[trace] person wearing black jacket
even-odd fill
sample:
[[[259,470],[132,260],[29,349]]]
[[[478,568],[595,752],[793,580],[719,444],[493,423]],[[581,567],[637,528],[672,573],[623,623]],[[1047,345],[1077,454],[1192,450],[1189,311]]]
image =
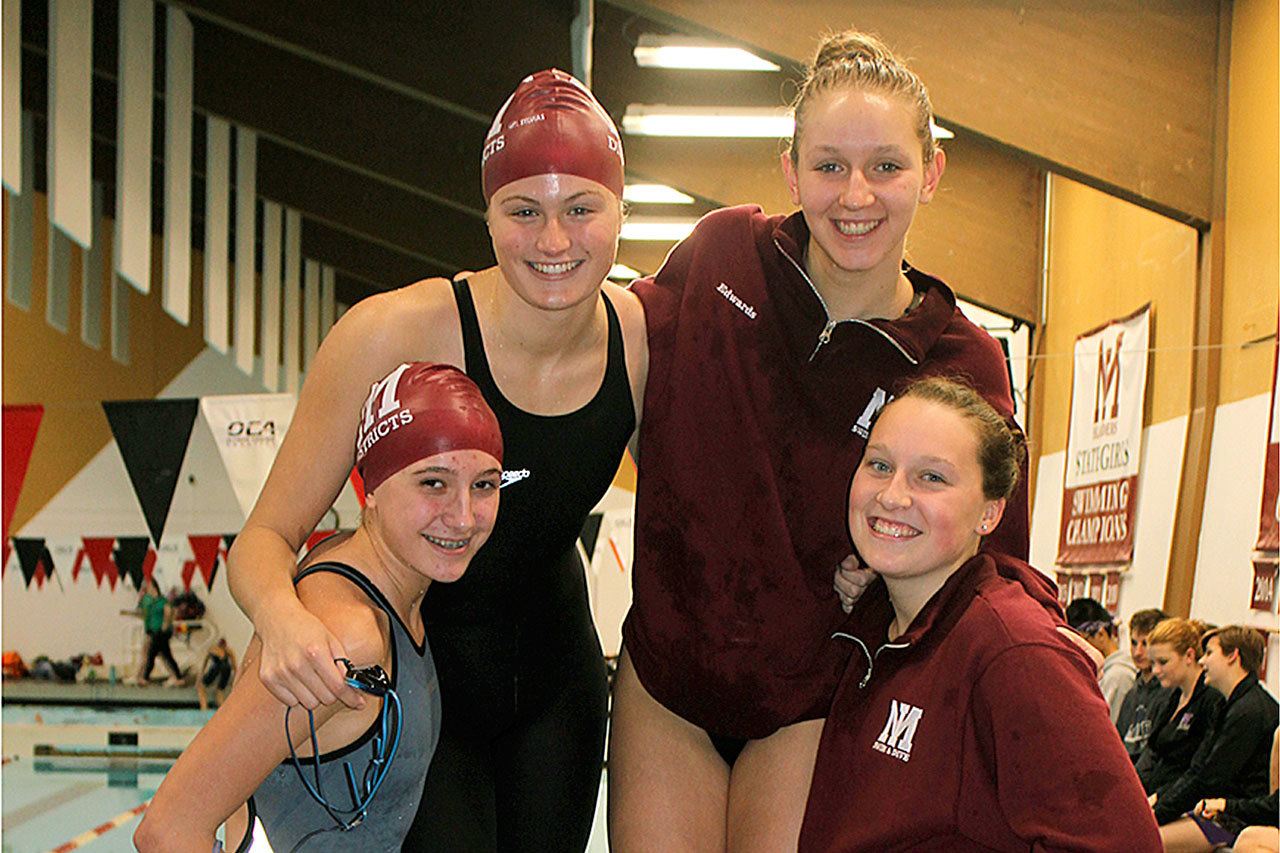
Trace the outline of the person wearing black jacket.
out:
[[[1272,739],[1270,762],[1270,793],[1252,798],[1206,798],[1197,803],[1192,814],[1162,827],[1159,831],[1166,853],[1209,853],[1227,843],[1238,851],[1276,850],[1280,835],[1276,828],[1280,820],[1280,755],[1280,729]]]
[[[1207,634],[1201,661],[1207,683],[1229,697],[1220,716],[1196,751],[1188,768],[1179,778],[1159,790],[1154,805],[1155,816],[1161,825],[1176,820],[1203,798],[1209,796],[1237,799],[1257,797],[1269,793],[1268,761],[1273,735],[1277,727],[1280,705],[1264,690],[1257,677],[1265,647],[1261,636],[1255,629],[1239,626],[1230,626]]]
[[[1154,608],[1137,611],[1129,620],[1130,655],[1138,671],[1134,686],[1124,698],[1116,723],[1126,749],[1132,761],[1137,762],[1152,732],[1155,716],[1172,691],[1162,686],[1152,670],[1152,664],[1149,652],[1149,636],[1158,623],[1167,618],[1163,611]]]
[[[1203,624],[1178,617],[1160,621],[1149,637],[1149,650],[1153,671],[1162,685],[1170,691],[1170,695],[1152,714],[1153,725],[1150,736],[1136,764],[1136,770],[1147,794],[1155,795],[1165,786],[1174,782],[1187,770],[1194,755],[1220,713],[1224,700],[1220,693],[1207,685],[1198,660]]]

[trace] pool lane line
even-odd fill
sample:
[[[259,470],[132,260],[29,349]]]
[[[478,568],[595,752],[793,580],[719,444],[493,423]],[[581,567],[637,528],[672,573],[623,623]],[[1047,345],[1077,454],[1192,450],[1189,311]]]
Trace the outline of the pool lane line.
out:
[[[120,814],[106,822],[49,851],[49,853],[68,853],[86,845],[109,832],[129,822],[146,810],[150,802],[149,799],[136,807]]]

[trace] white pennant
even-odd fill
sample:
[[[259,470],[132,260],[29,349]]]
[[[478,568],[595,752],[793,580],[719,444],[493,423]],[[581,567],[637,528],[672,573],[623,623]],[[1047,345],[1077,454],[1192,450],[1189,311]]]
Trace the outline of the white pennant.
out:
[[[290,423],[296,402],[293,394],[213,395],[201,398],[201,411],[210,429],[242,512],[247,517],[259,495]]]

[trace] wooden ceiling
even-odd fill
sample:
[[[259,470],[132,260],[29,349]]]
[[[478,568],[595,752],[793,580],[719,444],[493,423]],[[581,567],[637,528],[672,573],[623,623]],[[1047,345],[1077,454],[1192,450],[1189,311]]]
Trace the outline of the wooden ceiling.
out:
[[[619,124],[629,103],[782,105],[820,30],[858,24],[907,52],[932,88],[939,115],[958,129],[957,149],[977,152],[956,186],[958,218],[924,236],[920,250],[957,270],[957,289],[974,292],[980,302],[1035,320],[1042,169],[1053,167],[1193,224],[1204,225],[1212,217],[1213,120],[1218,79],[1218,5],[1197,0],[986,0],[980,4],[919,0],[868,0],[853,14],[842,0],[660,0],[597,2],[594,9],[593,89]],[[503,5],[470,1],[388,3],[383,0],[166,0],[157,4],[158,22],[168,6],[188,12],[195,32],[195,217],[201,218],[204,115],[216,115],[258,132],[258,194],[303,213],[303,254],[336,268],[340,302],[419,279],[492,263],[480,192],[479,153],[491,117],[523,75],[544,67],[573,68],[572,31],[578,0],[531,0]],[[694,206],[653,211],[692,216],[723,204],[754,202],[779,213],[791,207],[777,167],[778,141],[682,140],[626,137],[629,178],[670,184],[696,197]],[[639,69],[630,54],[641,33],[713,34],[752,48],[782,65],[780,72],[698,72]],[[115,0],[94,3],[94,178],[105,184],[108,211],[113,209],[117,28]],[[41,0],[23,2],[23,106],[36,117],[37,185],[43,184],[44,117],[47,110],[47,4]],[[980,283],[986,273],[953,259],[967,251],[953,230],[972,219],[978,239],[1010,229],[1026,261],[1010,294]],[[647,273],[657,268],[670,245],[623,242],[619,260]],[[157,168],[154,222],[158,223],[163,183]],[[157,97],[163,97],[163,62],[157,62]],[[156,109],[156,140],[162,139],[163,109]]]

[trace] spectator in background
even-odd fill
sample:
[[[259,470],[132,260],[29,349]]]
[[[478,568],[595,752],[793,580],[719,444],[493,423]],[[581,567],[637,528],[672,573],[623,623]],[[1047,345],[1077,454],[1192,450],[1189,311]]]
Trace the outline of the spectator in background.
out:
[[[1077,598],[1066,607],[1066,617],[1069,625],[1083,636],[1104,658],[1098,679],[1101,692],[1107,702],[1112,723],[1116,724],[1124,700],[1135,684],[1137,669],[1129,655],[1120,648],[1118,638],[1118,627],[1112,615],[1098,602],[1091,598]]]
[[[165,682],[166,686],[180,686],[182,682],[181,670],[172,654],[169,644],[173,629],[173,611],[168,599],[161,593],[153,576],[144,580],[143,591],[137,608],[142,618],[147,639],[144,665],[134,682],[140,686],[147,685],[157,657],[161,657],[171,673],[171,677]]]
[[[1161,827],[1161,837],[1166,853],[1207,853],[1226,844],[1233,844],[1236,853],[1267,851],[1274,853],[1280,848],[1280,834],[1277,830],[1279,801],[1277,789],[1280,785],[1280,729],[1273,735],[1270,757],[1270,794],[1252,798],[1213,798],[1201,800],[1195,807],[1193,814]]]
[[[1159,791],[1153,804],[1157,820],[1161,825],[1174,821],[1205,797],[1252,798],[1269,794],[1268,761],[1280,707],[1261,685],[1257,676],[1265,650],[1263,638],[1255,628],[1233,625],[1208,633],[1203,641],[1204,653],[1200,660],[1206,683],[1228,697],[1220,714],[1196,751],[1187,770],[1176,780]]]
[[[1152,608],[1138,611],[1131,616],[1129,623],[1130,655],[1137,670],[1137,675],[1134,685],[1122,703],[1117,725],[1126,749],[1132,760],[1136,762],[1146,744],[1151,732],[1154,715],[1162,703],[1166,701],[1171,691],[1161,685],[1159,679],[1154,675],[1148,650],[1148,637],[1157,624],[1167,617],[1163,611]]]
[[[225,691],[236,670],[236,658],[226,641],[225,637],[220,637],[206,653],[202,668],[202,674],[196,683],[198,697],[201,710],[207,710],[209,706],[207,692],[209,687],[214,687],[216,704],[220,706],[225,699]]]
[[[1161,684],[1172,692],[1167,701],[1155,711],[1150,737],[1136,765],[1137,772],[1147,793],[1153,795],[1179,778],[1189,766],[1196,751],[1220,713],[1224,700],[1221,694],[1206,684],[1198,659],[1201,638],[1205,630],[1204,623],[1180,618],[1172,618],[1160,621],[1148,636],[1148,653],[1151,658],[1153,671]]]

